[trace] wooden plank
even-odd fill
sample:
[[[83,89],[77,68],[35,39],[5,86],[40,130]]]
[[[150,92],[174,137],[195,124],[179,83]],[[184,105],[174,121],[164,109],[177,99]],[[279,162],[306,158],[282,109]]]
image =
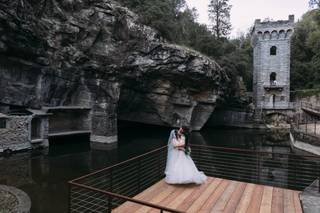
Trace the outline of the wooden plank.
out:
[[[262,200],[262,198],[264,191],[264,186],[260,185],[256,185],[255,189],[254,190],[253,195],[251,199],[250,203],[246,212],[249,213],[255,213],[259,212]]]
[[[147,200],[152,195],[156,192],[160,191],[158,190],[162,190],[165,188],[163,187],[168,187],[168,184],[163,180],[160,181],[148,188],[142,192],[135,196],[135,198],[140,199]]]
[[[196,187],[201,187],[199,186],[193,187],[188,188],[184,191],[172,201],[169,205],[170,208],[174,209],[178,209],[178,206],[182,204],[182,203],[196,188]]]
[[[148,188],[144,191],[140,193],[136,196],[133,198],[140,200],[147,201],[153,197],[158,194],[162,191],[169,187],[168,184],[166,184],[164,180],[162,180],[160,181],[154,185]],[[117,213],[122,213],[133,212],[137,209],[141,207],[142,205],[131,202],[126,202],[120,206],[112,211],[112,212]]]
[[[232,195],[223,212],[226,213],[233,213],[235,210],[240,201],[246,187],[247,183],[241,182],[237,188]]]
[[[294,198],[294,203],[295,211],[296,213],[300,213],[304,212],[302,210],[300,199],[299,196],[300,192],[295,191],[293,196]]]
[[[273,192],[272,207],[272,213],[282,213],[284,212],[283,197],[283,189],[279,188],[274,188]]]
[[[255,185],[251,183],[248,183],[246,187],[242,197],[237,207],[235,212],[238,213],[242,213],[246,212],[249,206],[251,198],[252,198],[254,189],[255,189]]]
[[[161,180],[133,198],[179,210],[192,213],[197,212],[201,213],[208,212],[220,212],[229,213],[234,212],[241,213],[250,212],[271,213],[279,213],[277,212],[286,213],[302,213],[302,210],[298,191],[289,190],[278,188],[228,180],[217,178],[208,177],[207,182],[199,186],[190,184],[186,185],[170,185]],[[120,213],[135,212],[144,213],[142,212],[154,213],[159,212],[159,210],[138,204],[126,202],[111,212]]]
[[[260,213],[271,213],[272,201],[273,191],[273,187],[267,186],[265,186],[264,189],[261,205],[260,209]]]
[[[193,191],[190,195],[183,200],[183,202],[176,208],[182,211],[187,211],[187,210],[200,196],[208,187],[215,179],[216,178],[208,177],[207,181],[198,188]]]
[[[210,212],[212,207],[214,206],[217,201],[220,197],[221,195],[227,187],[231,181],[227,180],[223,180],[219,185],[217,188],[210,196],[206,201],[207,202],[203,203],[199,211],[200,212]]]
[[[292,190],[284,190],[284,213],[289,212],[293,212],[293,213],[295,212],[294,201],[294,197],[293,199],[294,193]]]
[[[235,181],[231,181],[228,186],[224,191],[215,204],[211,209],[210,213],[222,212],[230,199],[231,198],[233,193],[237,187],[240,183],[240,182]]]
[[[173,193],[172,193],[167,197],[159,203],[159,205],[169,207],[169,204],[174,200],[187,189],[189,188],[186,186],[180,185],[182,186],[177,185],[176,187],[175,185],[175,189]],[[149,211],[147,212],[157,212],[157,213],[160,211],[156,209],[152,209]]]
[[[176,188],[175,186],[171,185],[170,185],[164,190],[163,190],[158,194],[153,197],[152,196],[150,201],[149,199],[149,202],[154,204],[158,204],[172,193]],[[135,212],[144,213],[148,212],[149,210],[154,209],[146,206],[140,206],[140,208],[136,210],[135,211]],[[130,210],[130,212],[133,212],[131,209]]]
[[[228,182],[229,181],[216,178],[207,188],[190,207],[190,208],[187,209],[187,212],[198,212],[198,211],[206,201],[209,197],[216,189],[219,185],[219,184],[223,182],[228,183]]]

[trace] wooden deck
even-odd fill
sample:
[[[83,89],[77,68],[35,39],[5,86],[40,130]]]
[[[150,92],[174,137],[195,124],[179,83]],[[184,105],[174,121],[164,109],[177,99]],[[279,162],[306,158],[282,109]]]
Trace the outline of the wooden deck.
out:
[[[265,213],[269,212],[276,213],[302,213],[299,197],[299,191],[295,191],[286,189],[228,180],[217,178],[209,177],[207,182],[204,184],[199,186],[193,185],[168,185],[162,180],[139,194],[134,198],[185,212],[195,213],[216,212],[259,213]],[[159,212],[159,210],[136,204],[130,202],[126,202],[111,212],[117,213],[129,213]]]

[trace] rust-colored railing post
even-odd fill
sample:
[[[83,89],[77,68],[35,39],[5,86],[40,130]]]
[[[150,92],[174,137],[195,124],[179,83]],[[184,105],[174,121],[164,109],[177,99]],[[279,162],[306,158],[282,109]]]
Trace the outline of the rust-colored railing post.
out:
[[[138,176],[138,183],[137,192],[139,193],[141,189],[141,158],[139,158],[138,163],[138,170],[137,168]]]
[[[158,155],[158,177],[161,177],[161,150]]]
[[[71,200],[72,202],[71,195],[71,187],[72,187],[70,183],[68,183],[68,212],[71,213]]]
[[[293,163],[293,165],[294,169],[293,167],[294,172],[293,170],[294,176],[294,183],[296,186],[297,180],[297,167],[296,162],[298,162],[298,160],[297,160],[295,155],[290,156],[293,158],[294,165]]]
[[[259,153],[256,153],[256,182],[259,183],[259,174],[260,164],[259,166],[260,162],[259,163],[260,160],[259,155],[260,157]]]
[[[112,192],[113,192],[113,168],[110,168],[109,177],[110,178],[109,181],[109,191]],[[111,213],[112,209],[112,196],[110,195],[108,195],[108,211],[106,212]]]

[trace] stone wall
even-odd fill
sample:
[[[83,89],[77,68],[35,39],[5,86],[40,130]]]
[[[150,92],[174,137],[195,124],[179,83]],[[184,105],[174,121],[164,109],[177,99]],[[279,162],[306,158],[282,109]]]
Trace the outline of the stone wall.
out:
[[[32,116],[11,116],[6,119],[6,128],[4,128],[0,129],[0,152],[2,152],[7,149],[10,149],[14,151],[18,150],[27,149],[31,148],[30,127],[31,120]]]
[[[209,126],[230,126],[234,127],[253,128],[258,128],[259,125],[254,122],[254,114],[251,112],[240,111],[226,110],[216,110],[211,116],[207,124]]]
[[[76,131],[91,130],[90,117],[90,111],[88,110],[83,110],[75,109],[71,110],[70,109],[66,110],[50,110],[49,112],[53,115],[49,116],[49,134],[51,133],[55,133],[72,131]]]

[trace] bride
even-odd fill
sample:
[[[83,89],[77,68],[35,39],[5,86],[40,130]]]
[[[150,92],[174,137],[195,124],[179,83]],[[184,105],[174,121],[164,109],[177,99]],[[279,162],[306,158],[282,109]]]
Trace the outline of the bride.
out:
[[[169,184],[185,184],[192,183],[201,184],[205,182],[207,178],[203,172],[198,171],[193,161],[187,151],[185,132],[188,132],[188,128],[184,127],[177,130],[172,130],[168,142],[168,151],[166,167],[165,172],[166,178],[165,176],[165,181]]]

